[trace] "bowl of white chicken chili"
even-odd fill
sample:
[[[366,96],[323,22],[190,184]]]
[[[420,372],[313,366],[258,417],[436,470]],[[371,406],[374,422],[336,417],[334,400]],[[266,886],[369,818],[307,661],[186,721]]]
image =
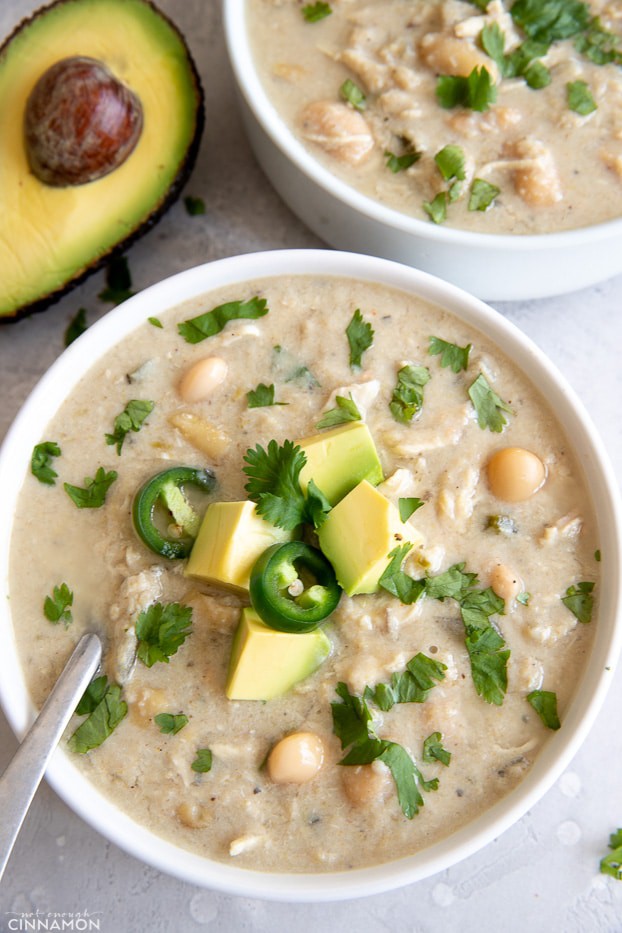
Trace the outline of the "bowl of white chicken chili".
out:
[[[317,235],[333,246],[397,260],[431,272],[489,300],[533,298],[573,291],[622,272],[622,20],[619,4],[600,0],[553,4],[539,0],[415,0],[353,0],[322,3],[266,0],[223,0],[227,41],[245,125],[258,161],[281,196]]]
[[[286,900],[328,900],[381,892],[438,872],[490,842],[526,812],[560,776],[592,725],[611,679],[620,641],[620,528],[618,495],[603,448],[580,403],[554,367],[529,340],[488,306],[452,285],[410,267],[357,254],[310,250],[252,254],[218,261],[181,273],[127,300],[73,343],[40,381],[8,433],[0,458],[6,520],[0,538],[0,699],[16,735],[23,736],[80,635],[96,630],[104,645],[102,668],[82,699],[49,768],[48,778],[62,798],[103,835],[152,865],[192,882],[228,892]]]

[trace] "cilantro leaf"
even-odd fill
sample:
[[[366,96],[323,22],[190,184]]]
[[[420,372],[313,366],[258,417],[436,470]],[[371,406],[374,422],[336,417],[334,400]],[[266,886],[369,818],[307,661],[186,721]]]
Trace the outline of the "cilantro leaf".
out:
[[[81,334],[85,332],[88,327],[86,320],[86,316],[87,312],[85,308],[80,308],[69,323],[65,331],[64,338],[64,346],[67,347],[77,339]]]
[[[531,594],[525,591],[520,593],[516,597],[516,601],[525,606],[528,606]]]
[[[135,432],[139,431],[147,417],[153,410],[155,402],[147,400],[130,400],[126,405],[124,409],[115,419],[112,434],[106,434],[105,437],[107,445],[116,445],[117,454],[120,455],[126,436],[130,431]]]
[[[453,598],[460,602],[469,593],[477,581],[477,577],[475,573],[464,572],[464,562],[452,566],[448,570],[427,579],[426,584],[426,594],[429,598],[433,598],[442,601],[446,598]]]
[[[230,301],[216,307],[209,311],[178,324],[178,332],[189,344],[196,344],[222,331],[229,321],[240,319],[257,319],[268,313],[267,300],[256,296],[246,301]]]
[[[526,697],[527,700],[540,717],[545,726],[553,730],[558,730],[561,725],[558,715],[557,708],[557,697],[555,692],[543,690],[533,690]]]
[[[609,875],[618,880],[622,880],[622,843],[616,847],[610,846],[612,850],[609,854],[602,858],[600,862],[600,869],[601,873]],[[619,838],[620,830],[618,830],[617,838]],[[612,839],[615,837],[612,835]]]
[[[387,150],[383,153],[386,159],[386,165],[392,173],[396,174],[409,168],[421,158],[422,153],[411,148],[400,155],[395,154]]]
[[[579,80],[566,83],[568,105],[571,110],[583,116],[587,115],[595,111],[597,107],[589,87],[585,81]]]
[[[149,323],[153,326],[160,329],[163,329],[163,325],[160,320],[156,317],[152,316],[147,318],[148,323]]]
[[[490,616],[497,614],[504,614],[505,601],[489,586],[486,590],[471,590],[460,598],[460,612],[465,627],[473,629],[477,628],[482,629],[490,625]]]
[[[594,601],[593,592],[595,584],[591,582],[584,581],[567,588],[565,596],[560,598],[564,604],[580,622],[587,624],[591,621]]]
[[[426,367],[407,364],[398,371],[396,385],[393,391],[389,407],[394,419],[402,423],[409,423],[415,414],[419,412],[423,404],[423,388],[430,379],[430,372]]]
[[[391,772],[397,790],[400,806],[407,819],[412,819],[424,804],[423,798],[418,786],[418,780],[421,776],[414,762],[406,750],[400,745],[394,742],[387,742],[384,751],[378,756],[387,766]],[[431,786],[426,789],[437,789]],[[429,786],[434,782],[428,782]]]
[[[414,603],[424,594],[426,585],[425,580],[415,580],[401,570],[401,566],[412,546],[409,541],[392,550],[389,555],[390,561],[379,580],[379,586],[398,598],[403,603],[408,605]]]
[[[176,653],[191,632],[192,612],[191,607],[175,603],[164,604],[155,602],[139,614],[135,627],[138,644],[137,649],[137,656],[148,668],[157,662],[169,662],[169,658]]]
[[[504,640],[492,625],[488,625],[484,628],[467,626],[465,643],[470,657],[472,678],[477,693],[487,702],[498,706],[502,705],[507,688],[507,662],[511,653],[505,646]]]
[[[340,681],[335,688],[337,695],[342,699],[341,703],[335,702],[331,703],[331,707],[333,722],[333,731],[341,743],[342,750],[351,745],[358,745],[367,741],[373,720],[372,715],[367,704],[364,699],[356,695],[350,694],[347,685]]]
[[[206,209],[205,204],[202,198],[189,195],[184,198],[184,205],[187,213],[191,216],[196,216],[206,214]]]
[[[188,717],[184,714],[160,713],[154,716],[154,721],[158,726],[161,733],[175,735],[189,722]]]
[[[58,443],[46,441],[36,445],[33,449],[31,460],[31,473],[42,483],[48,485],[55,485],[55,480],[58,475],[52,467],[52,459],[61,455],[61,450]]]
[[[325,412],[320,421],[316,424],[316,428],[320,429],[337,426],[341,424],[353,422],[361,420],[361,414],[350,393],[350,399],[337,395],[336,398],[337,407],[329,410]]]
[[[600,65],[611,63],[622,64],[622,52],[619,48],[620,37],[604,29],[598,17],[594,17],[590,22],[586,30],[575,39],[575,47],[578,51],[595,64]]]
[[[364,693],[364,699],[373,701],[382,711],[389,711],[395,704],[412,703],[423,703],[427,698],[432,688],[445,677],[446,665],[419,652],[407,663],[406,668],[402,673],[393,673],[390,683],[379,683],[374,688],[366,687]]]
[[[461,347],[434,336],[429,337],[429,355],[441,355],[440,363],[443,368],[449,367],[456,374],[463,370],[467,370],[469,362],[469,355],[472,348],[471,344]]]
[[[434,761],[438,761],[444,765],[449,766],[451,759],[451,753],[442,746],[442,734],[439,732],[434,732],[424,740],[422,758],[424,762],[429,763]]]
[[[66,629],[73,620],[72,612],[70,607],[73,605],[73,593],[69,588],[65,582],[58,586],[54,586],[52,595],[45,598],[43,609],[45,617],[51,622],[56,624],[62,621]]]
[[[480,373],[468,389],[468,393],[476,412],[479,426],[483,429],[487,428],[493,432],[500,433],[507,421],[502,412],[513,413],[512,409],[498,396],[490,386],[483,374]]]
[[[401,521],[405,522],[420,508],[424,506],[425,502],[417,497],[400,497],[398,501],[398,508]]]
[[[307,485],[307,496],[306,509],[307,515],[316,530],[324,523],[332,507],[328,500],[316,484],[312,478]]]
[[[447,181],[454,179],[461,181],[465,179],[465,158],[463,149],[459,146],[455,145],[447,145],[436,153],[434,160],[444,180]]]
[[[486,211],[492,204],[495,199],[500,193],[500,189],[495,185],[480,178],[474,178],[471,185],[468,206],[468,211]]]
[[[116,471],[105,471],[103,467],[99,467],[93,478],[86,477],[84,481],[84,487],[79,487],[66,483],[63,484],[66,492],[78,508],[99,508],[104,504],[108,490],[117,478],[118,475]]]
[[[106,270],[106,287],[98,296],[101,300],[110,302],[116,305],[121,303],[136,294],[131,289],[132,281],[127,258],[123,256],[112,259]]]
[[[274,384],[268,385],[261,383],[254,390],[250,390],[246,395],[248,402],[248,408],[254,408],[265,407],[288,404],[289,403],[275,401],[275,389]]]
[[[101,675],[93,680],[87,687],[75,710],[76,715],[87,715],[93,712],[108,690],[108,681],[106,675]]]
[[[362,354],[373,345],[374,330],[371,325],[363,319],[360,309],[356,309],[351,320],[346,329],[346,335],[348,340],[350,351],[349,361],[351,368],[358,369],[361,367]]]
[[[320,1],[303,6],[301,11],[304,18],[307,22],[312,23],[319,21],[332,13],[332,9],[329,3]]]
[[[442,191],[435,196],[432,201],[424,201],[422,206],[425,211],[433,222],[437,224],[441,224],[446,220],[448,197],[447,192]]]
[[[365,111],[367,103],[365,95],[359,86],[349,78],[344,81],[339,90],[340,96],[354,108],[359,111]]]
[[[496,87],[486,66],[475,67],[467,77],[459,76],[442,75],[437,78],[436,91],[436,97],[442,107],[448,109],[460,106],[480,112],[488,110],[491,104],[496,101]]]
[[[206,773],[210,771],[212,766],[213,760],[212,751],[208,748],[201,748],[196,750],[196,756],[191,765],[192,770],[198,773]]]
[[[300,473],[306,462],[306,456],[300,447],[287,439],[280,448],[275,440],[271,440],[266,450],[258,444],[255,449],[249,448],[244,457],[246,464],[242,471],[250,478],[245,487],[248,497],[257,503],[257,512],[272,524],[287,530],[293,530],[306,519],[306,501],[299,482]]]
[[[70,749],[79,754],[84,754],[92,749],[100,746],[111,734],[127,713],[127,703],[121,699],[121,687],[115,684],[109,686],[102,692],[101,699],[94,705],[87,718],[78,727],[69,740],[68,744]],[[83,697],[79,704],[77,709],[84,709],[85,701]],[[93,696],[89,703],[95,702]]]
[[[580,0],[515,0],[511,7],[510,12],[514,21],[531,38],[541,42],[550,43],[559,40],[570,38],[576,35],[587,27],[591,18],[589,6]]]

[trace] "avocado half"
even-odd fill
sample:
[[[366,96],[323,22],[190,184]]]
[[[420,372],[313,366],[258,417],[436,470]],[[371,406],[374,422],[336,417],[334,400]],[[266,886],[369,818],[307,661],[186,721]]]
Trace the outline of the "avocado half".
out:
[[[178,196],[195,163],[204,124],[204,97],[197,70],[181,33],[149,0],[58,0],[21,23],[0,49],[0,322],[12,320],[43,309],[118,254],[153,226]],[[24,141],[24,113],[30,93],[40,76],[56,62],[74,56],[86,56],[103,63],[113,75],[139,97],[143,113],[143,129],[134,150],[120,166],[95,181],[68,187],[53,187],[42,182],[30,171]]]

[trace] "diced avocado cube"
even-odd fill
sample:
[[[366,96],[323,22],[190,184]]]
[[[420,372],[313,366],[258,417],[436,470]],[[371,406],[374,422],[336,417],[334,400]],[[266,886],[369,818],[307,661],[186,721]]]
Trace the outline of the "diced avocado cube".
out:
[[[423,541],[423,537],[411,524],[402,522],[396,507],[367,481],[362,481],[329,512],[327,518],[318,531],[320,547],[334,567],[338,581],[348,595],[372,593],[378,590],[378,582],[389,562],[388,554],[396,547],[408,541],[419,546]]]
[[[367,426],[364,422],[352,422],[322,433],[301,439],[296,442],[303,450],[308,460],[300,474],[301,487],[305,492],[309,479],[313,480],[332,505],[336,504],[360,482],[365,479],[374,486],[384,479],[382,468],[374,442]]]
[[[236,590],[248,590],[251,569],[261,553],[273,544],[291,540],[292,533],[271,525],[258,515],[254,503],[250,501],[212,502],[207,509],[184,572],[188,576]]]
[[[306,678],[318,668],[330,654],[331,642],[322,630],[318,628],[309,633],[293,634],[274,630],[265,625],[252,608],[244,608],[233,641],[226,690],[227,697],[232,700],[268,700],[286,693],[297,683]]]

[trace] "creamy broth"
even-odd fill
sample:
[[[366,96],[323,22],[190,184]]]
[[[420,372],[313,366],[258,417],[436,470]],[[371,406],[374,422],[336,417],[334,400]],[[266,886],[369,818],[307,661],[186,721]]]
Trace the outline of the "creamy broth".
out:
[[[561,429],[537,390],[489,340],[448,313],[406,293],[350,280],[302,276],[257,281],[218,290],[162,316],[162,329],[146,323],[113,349],[79,384],[44,433],[61,447],[56,486],[45,486],[27,475],[18,508],[12,541],[11,604],[20,655],[33,700],[40,706],[79,635],[94,628],[103,636],[106,674],[121,686],[129,712],[102,746],[75,759],[91,781],[130,815],[159,834],[205,856],[261,870],[323,872],[392,860],[427,847],[476,817],[515,787],[551,734],[525,699],[534,688],[556,692],[561,724],[588,656],[595,622],[582,625],[560,600],[572,583],[597,580],[597,532],[588,493]],[[386,481],[379,487],[390,500],[416,496],[425,502],[409,520],[425,539],[404,567],[414,577],[439,574],[458,562],[507,597],[505,613],[493,618],[509,649],[508,689],[502,706],[489,704],[475,692],[459,609],[453,601],[426,598],[408,606],[387,592],[345,597],[324,626],[333,650],[323,665],[286,695],[267,702],[227,700],[224,690],[232,639],[243,599],[184,577],[184,562],[161,559],[145,548],[132,529],[131,502],[138,487],[157,472],[174,465],[211,466],[217,478],[212,501],[244,499],[243,455],[248,448],[312,434],[323,411],[334,406],[334,392],[356,399],[379,451]],[[376,768],[366,802],[355,801],[346,786],[353,768],[338,765],[344,754],[333,731],[331,707],[339,681],[356,694],[392,678],[418,651],[447,665],[445,677],[422,703],[404,703],[377,717],[377,733],[406,747],[427,779],[439,778],[439,788],[423,794],[425,804],[412,820],[404,817],[390,776]],[[155,601],[192,606],[192,632],[170,661],[149,668],[135,658],[134,625],[139,612]],[[501,503],[489,490],[485,468],[491,453],[511,445],[535,451],[548,471],[544,486],[525,502]],[[325,746],[325,761],[318,775],[307,784],[274,784],[262,766],[275,742],[297,730],[318,734]],[[222,332],[192,347],[179,336],[176,324],[225,302],[257,296],[266,298],[270,312],[256,321],[230,321]],[[421,412],[409,425],[396,422],[388,406],[398,371],[406,360],[430,369]],[[207,399],[188,406],[178,397],[179,380],[193,363],[213,355],[228,363],[227,377]],[[511,409],[502,434],[480,428],[466,389],[480,373]],[[63,481],[79,485],[100,466],[119,472],[102,508],[78,510],[63,490]],[[152,399],[156,405],[139,432],[128,434],[120,455],[103,438],[130,399]],[[191,445],[169,419],[190,411],[216,428],[218,444],[211,459]],[[358,373],[350,368],[345,329],[357,308],[376,332]],[[72,624],[51,624],[42,613],[43,600],[64,581],[74,593]],[[432,334],[461,347],[472,344],[467,372],[455,373],[427,351]],[[246,393],[261,383],[274,384],[279,406],[248,409]],[[451,764],[422,763],[422,742],[439,731]],[[184,713],[190,722],[176,735],[162,735],[153,720],[160,712]],[[210,748],[214,759],[210,773],[197,774],[190,768],[198,748]],[[506,535],[487,527],[490,515],[511,516],[517,532]],[[528,591],[527,605],[514,597]]]
[[[515,53],[527,37],[510,15],[511,1],[491,0],[484,14],[475,4],[458,0],[333,0],[331,14],[316,22],[305,22],[301,3],[290,0],[247,0],[247,24],[260,80],[278,113],[315,159],[348,184],[393,209],[430,221],[423,202],[436,205],[436,222],[484,233],[537,234],[577,228],[619,217],[622,212],[622,68],[616,62],[598,65],[575,48],[575,38],[554,42],[538,62],[550,75],[550,84],[533,90],[522,77],[500,77],[498,65],[481,49],[482,29],[496,29],[503,34],[506,54]],[[466,78],[474,68],[487,70],[496,88],[496,100],[480,112],[467,106],[441,107],[436,94],[438,76]],[[621,4],[596,0],[586,5],[603,28],[619,38],[622,31]],[[460,176],[443,177],[434,157],[448,146],[460,147],[464,160]],[[493,186],[499,191],[486,210],[469,205],[474,178]],[[569,107],[570,86],[581,92],[587,88],[596,107],[582,114]],[[340,89],[345,81],[353,82],[366,98],[362,111],[341,99]],[[418,158],[413,165],[393,173],[387,165],[388,155],[402,156],[416,151]],[[439,219],[437,198],[445,201],[446,220]]]

